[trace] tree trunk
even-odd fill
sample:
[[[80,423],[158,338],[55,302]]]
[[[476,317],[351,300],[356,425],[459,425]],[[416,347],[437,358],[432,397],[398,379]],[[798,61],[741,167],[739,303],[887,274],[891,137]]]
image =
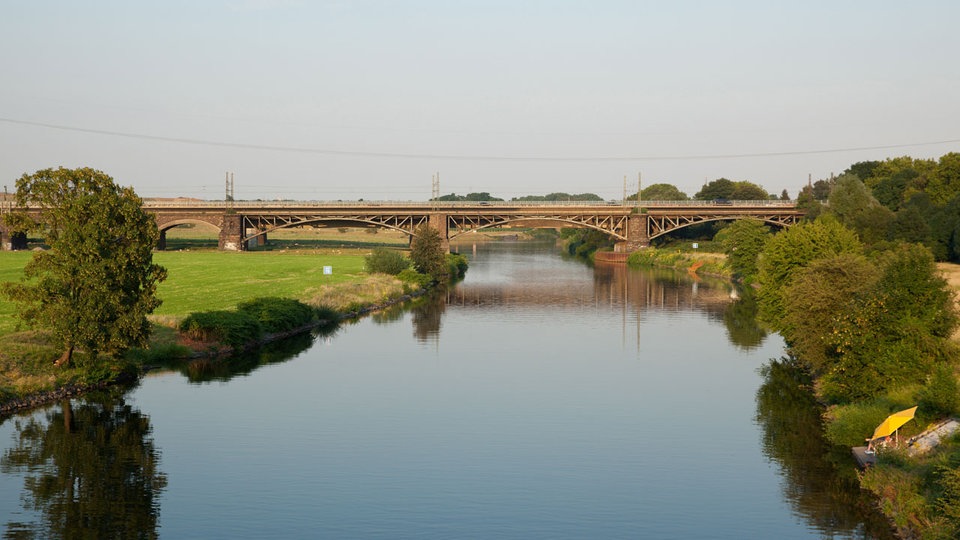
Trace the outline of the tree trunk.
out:
[[[55,362],[55,366],[60,367],[69,367],[71,361],[74,348],[73,345],[69,345],[59,359]]]
[[[65,432],[68,433],[73,433],[73,422],[72,407],[71,403],[69,399],[62,400],[62,406],[64,422]]]

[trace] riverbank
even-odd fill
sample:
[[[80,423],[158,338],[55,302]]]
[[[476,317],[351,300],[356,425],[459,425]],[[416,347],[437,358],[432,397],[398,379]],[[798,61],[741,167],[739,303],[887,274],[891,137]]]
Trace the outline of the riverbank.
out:
[[[732,271],[727,263],[726,256],[720,253],[692,250],[648,248],[632,252],[627,258],[627,265],[638,267],[662,267],[704,275],[708,275],[730,279],[733,277]]]
[[[381,274],[367,274],[364,265],[368,250],[337,249],[245,253],[210,251],[188,252],[157,252],[154,260],[168,269],[170,278],[161,285],[158,293],[164,304],[149,317],[153,330],[149,347],[130,351],[123,359],[101,359],[94,365],[79,355],[74,367],[56,368],[52,364],[62,351],[54,346],[51,338],[42,331],[18,331],[13,304],[0,298],[0,410],[3,414],[62,398],[66,391],[69,395],[125,380],[146,365],[155,365],[165,359],[228,354],[232,348],[208,343],[191,343],[177,331],[180,322],[191,313],[234,309],[243,302],[262,297],[293,298],[316,308],[323,307],[336,313],[337,321],[355,317],[404,302],[427,291],[419,285]],[[20,252],[1,252],[0,257],[0,276],[5,282],[18,279],[31,254]],[[280,339],[290,334],[262,335],[253,345]],[[323,321],[301,328],[307,332]]]
[[[908,447],[885,447],[877,453],[877,463],[858,474],[860,487],[876,495],[877,505],[901,538],[951,538],[960,528],[960,450],[960,436],[942,438],[936,447],[922,453],[912,452]],[[900,440],[906,441],[943,421],[945,414],[957,414],[960,403],[960,382],[954,361],[951,365],[929,374],[926,384],[918,383],[895,388],[885,393],[849,403],[824,406],[822,419],[827,439],[838,448],[861,446],[864,440],[887,414],[919,404],[921,410],[916,419],[900,429]],[[699,255],[677,250],[654,249],[632,253],[628,263],[637,266],[657,266],[689,271],[693,270],[706,271],[729,277],[729,272],[722,263],[710,268],[706,262],[694,268],[701,259]],[[960,289],[960,265],[939,263],[937,269],[955,295]],[[955,352],[960,333],[958,329],[950,338]],[[816,386],[814,382],[807,391],[816,396]],[[850,463],[839,466],[854,468],[853,458]],[[960,309],[960,297],[954,299]]]

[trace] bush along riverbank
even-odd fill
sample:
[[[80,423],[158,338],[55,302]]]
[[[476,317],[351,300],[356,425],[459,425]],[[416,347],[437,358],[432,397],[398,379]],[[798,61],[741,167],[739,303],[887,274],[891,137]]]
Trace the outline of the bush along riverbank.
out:
[[[331,284],[305,290],[299,299],[275,297],[261,297],[240,302],[235,308],[192,312],[181,318],[162,316],[155,318],[149,347],[131,349],[121,356],[99,356],[91,359],[82,351],[77,352],[72,366],[66,368],[52,366],[61,349],[51,335],[41,330],[12,333],[0,337],[0,416],[81,394],[86,391],[135,381],[143,371],[189,359],[213,359],[217,362],[230,362],[235,355],[267,344],[316,330],[331,331],[342,321],[402,303],[422,295],[438,286],[463,277],[467,269],[466,257],[451,254],[445,256],[441,271],[442,281],[416,271],[408,264],[394,276],[368,268],[369,274],[360,280]]]
[[[797,225],[774,235],[764,225],[743,220],[726,228],[715,238],[727,257],[725,264],[702,263],[696,271],[725,276],[756,287],[762,324],[784,336],[789,356],[771,362],[767,369],[784,365],[802,372],[811,382],[803,387],[821,407],[824,438],[837,450],[827,457],[839,469],[856,470],[850,447],[862,446],[889,414],[918,405],[916,417],[899,429],[899,443],[878,448],[877,463],[857,475],[861,488],[874,493],[878,507],[899,537],[909,539],[960,538],[960,433],[942,437],[934,448],[922,449],[908,445],[908,441],[944,421],[960,415],[960,379],[958,373],[960,351],[954,338],[958,320],[954,292],[941,276],[928,249],[922,245],[885,242],[867,246],[851,231],[830,215]],[[631,254],[627,264],[690,270],[703,255],[674,249],[645,249]]]
[[[807,372],[813,382],[809,390],[823,407],[825,437],[837,447],[845,449],[849,462],[838,466],[855,467],[849,448],[863,445],[889,414],[918,405],[915,419],[900,427],[898,441],[877,450],[877,463],[859,474],[861,487],[877,495],[879,509],[888,517],[900,538],[960,538],[960,439],[955,435],[942,439],[937,447],[921,452],[908,446],[908,440],[940,421],[960,414],[960,386],[958,382],[958,346],[951,338],[958,324],[955,295],[938,271],[931,253],[924,245],[901,243],[862,244],[857,234],[827,214],[813,221],[804,222],[764,239],[753,261],[739,260],[744,279],[757,284],[761,318],[767,327],[780,333],[788,345],[789,358],[784,360]]]
[[[673,249],[646,248],[632,253],[627,257],[627,265],[637,267],[661,267],[701,274],[727,278],[732,278],[733,274],[726,261],[726,257],[722,254],[693,251],[684,251]]]

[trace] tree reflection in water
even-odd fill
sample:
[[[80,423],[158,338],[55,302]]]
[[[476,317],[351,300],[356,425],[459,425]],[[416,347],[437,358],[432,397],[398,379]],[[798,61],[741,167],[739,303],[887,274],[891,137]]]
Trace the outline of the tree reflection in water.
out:
[[[446,310],[446,297],[443,291],[426,296],[421,302],[417,302],[411,309],[411,315],[413,326],[413,334],[419,342],[424,343],[428,341],[432,338],[436,340],[440,333],[442,317]]]
[[[730,342],[743,350],[750,350],[763,344],[767,334],[757,322],[758,305],[753,289],[748,287],[737,291],[739,296],[738,300],[729,304],[724,312],[723,318]]]
[[[24,421],[15,421],[16,443],[0,457],[0,468],[5,473],[25,473],[22,501],[25,509],[40,514],[41,522],[8,522],[4,538],[156,538],[159,515],[159,495],[166,485],[166,476],[158,470],[158,454],[150,437],[151,429],[149,418],[125,403],[122,396],[123,388],[90,395],[80,402],[64,401],[60,406],[51,408],[42,419],[37,415]]]
[[[851,531],[855,538],[886,539],[895,538],[887,521],[871,503],[872,499],[861,492],[856,476],[853,459],[848,449],[832,447],[824,438],[821,416],[822,411],[811,391],[812,380],[791,358],[772,360],[760,369],[763,381],[757,392],[757,420],[763,431],[762,443],[764,455],[779,464],[784,480],[785,498],[806,521],[828,536],[840,531]]]
[[[329,337],[335,334],[340,327],[336,324],[332,324],[276,341],[248,351],[228,356],[196,359],[178,364],[179,370],[191,383],[205,383],[215,381],[227,381],[235,377],[249,374],[260,367],[276,363],[281,363],[292,359],[301,353],[311,348],[317,338]]]

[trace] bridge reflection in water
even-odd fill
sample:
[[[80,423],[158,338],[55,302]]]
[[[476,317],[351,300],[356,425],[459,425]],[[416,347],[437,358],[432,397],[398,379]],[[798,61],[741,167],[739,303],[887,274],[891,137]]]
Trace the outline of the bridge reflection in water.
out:
[[[541,275],[527,283],[485,283],[451,289],[447,295],[447,303],[454,305],[468,305],[491,308],[507,305],[526,305],[540,307],[559,307],[593,305],[604,306],[631,306],[636,308],[666,311],[699,311],[720,317],[736,297],[733,286],[719,279],[707,278],[667,269],[638,270],[619,264],[599,264],[594,265],[594,279],[591,286],[585,286],[577,280],[547,280]],[[530,273],[540,273],[535,268]]]
[[[723,322],[730,342],[743,349],[751,349],[762,344],[767,335],[756,322],[756,304],[752,296],[741,293],[728,280],[668,269],[630,268],[623,264],[596,263],[591,270],[593,280],[583,280],[581,276],[559,272],[553,273],[539,266],[516,272],[504,279],[471,281],[469,275],[467,282],[449,290],[435,308],[442,313],[445,309],[460,306],[474,311],[495,313],[507,308],[526,309],[539,314],[554,311],[590,311],[601,312],[620,311],[624,339],[640,338],[640,325],[645,313],[661,312],[672,313],[694,312],[705,313],[710,320]],[[424,341],[440,329],[439,319],[429,327],[417,325],[427,318],[415,318],[415,334]],[[461,245],[462,251],[469,251],[471,247]]]

